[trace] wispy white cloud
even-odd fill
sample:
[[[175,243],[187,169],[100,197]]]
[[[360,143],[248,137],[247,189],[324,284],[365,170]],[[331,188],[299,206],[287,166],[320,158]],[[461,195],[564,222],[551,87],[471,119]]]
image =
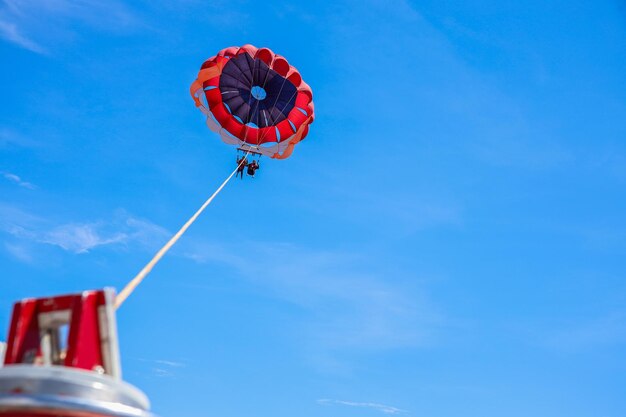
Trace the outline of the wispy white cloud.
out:
[[[167,360],[155,360],[155,363],[172,367],[178,367],[176,368],[185,367],[186,365],[184,362]]]
[[[178,369],[186,367],[186,364],[182,362],[167,360],[155,360],[154,362],[158,365],[152,368],[152,371],[155,376],[162,377],[167,377],[171,378],[176,376],[176,369]]]
[[[51,230],[43,233],[38,238],[39,242],[45,243],[57,246],[67,251],[78,253],[85,253],[99,246],[108,245],[125,242],[128,238],[128,234],[119,232],[111,234],[101,231],[102,224],[98,223],[93,223],[89,224],[66,224],[58,226]]]
[[[174,373],[170,370],[165,369],[161,368],[152,368],[152,374],[158,377],[173,377],[174,375]]]
[[[51,220],[36,216],[11,205],[0,203],[0,230],[20,240],[56,246],[66,251],[77,254],[83,254],[102,246],[124,247],[133,244],[152,249],[157,242],[164,241],[169,234],[165,229],[149,221],[132,216],[121,209],[112,219],[87,222],[63,222],[57,225]],[[25,259],[16,255],[16,250],[11,251],[18,259]]]
[[[136,242],[142,246],[151,249],[155,247],[160,242],[164,242],[169,238],[171,234],[167,229],[148,220],[132,216],[122,210],[117,213],[118,220],[113,224],[118,224],[123,229],[127,231],[128,240]]]
[[[408,282],[420,277],[406,277],[407,281],[389,280],[389,276],[406,276],[387,264],[378,266],[374,256],[337,250],[308,248],[289,243],[273,242],[237,242],[233,244],[219,244],[187,238],[174,249],[172,255],[186,257],[200,263],[213,263],[225,265],[262,291],[289,303],[298,305],[308,312],[307,325],[301,330],[313,352],[323,350],[329,355],[340,349],[384,349],[430,345],[433,341],[436,329],[445,321],[424,292]],[[0,231],[12,236],[17,242],[53,245],[71,253],[84,254],[99,248],[125,249],[132,245],[137,248],[155,250],[171,236],[163,227],[120,211],[112,219],[82,222],[56,222],[30,214],[11,205],[0,204]],[[20,259],[17,247],[5,249]],[[249,253],[254,253],[254,261],[250,262]]]
[[[120,1],[116,0],[43,0],[35,2],[24,0],[12,0],[3,2],[0,8],[0,37],[6,41],[35,53],[45,54],[49,51],[37,39],[71,38],[75,36],[68,22],[79,22],[94,28],[111,32],[119,31],[138,25],[139,21],[127,5]]]
[[[369,402],[361,402],[347,401],[331,399],[318,399],[317,403],[321,405],[340,405],[353,407],[368,408],[374,409],[381,412],[385,414],[403,414],[408,413],[408,411],[391,406],[377,403]]]
[[[6,172],[2,173],[2,174],[4,178],[16,184],[21,187],[33,190],[34,189],[36,188],[33,184],[23,180],[17,175],[12,173]]]
[[[28,235],[28,229],[42,223],[45,219],[27,212],[14,205],[0,202],[0,230],[4,232],[16,235],[23,234],[24,236]]]
[[[176,377],[176,369],[186,368],[187,364],[185,362],[179,361],[160,359],[151,360],[153,359],[138,358],[139,361],[155,365],[150,368],[150,371],[154,376],[172,378]]]
[[[5,242],[4,245],[5,250],[16,259],[24,263],[28,264],[32,263],[34,258],[32,253],[25,245],[9,243]]]
[[[39,44],[28,38],[20,32],[16,24],[7,21],[0,14],[0,36],[5,40],[30,51],[41,54],[45,53],[45,50]]]
[[[433,341],[435,329],[443,323],[443,317],[420,289],[405,287],[400,281],[390,285],[389,276],[396,275],[393,267],[388,265],[376,265],[375,257],[333,250],[316,250],[287,243],[265,242],[240,242],[232,247],[200,244],[196,242],[192,246],[193,251],[184,252],[186,256],[199,262],[209,262],[226,264],[239,272],[243,277],[276,297],[298,305],[310,312],[311,318],[306,335],[310,344],[331,350],[342,349],[382,349],[430,345]],[[245,254],[253,253],[255,258],[252,262]]]

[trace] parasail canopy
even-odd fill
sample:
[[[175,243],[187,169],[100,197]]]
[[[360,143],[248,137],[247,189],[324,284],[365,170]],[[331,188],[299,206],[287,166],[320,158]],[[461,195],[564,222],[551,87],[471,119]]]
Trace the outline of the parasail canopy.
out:
[[[314,106],[311,88],[305,83],[297,69],[290,65],[286,59],[267,48],[257,48],[251,45],[245,45],[241,47],[230,47],[222,50],[215,56],[205,61],[201,67],[196,80],[191,85],[190,91],[196,105],[207,117],[207,124],[211,130],[219,134],[224,142],[248,150],[279,159],[285,159],[291,155],[296,144],[306,137],[310,125],[314,119]]]

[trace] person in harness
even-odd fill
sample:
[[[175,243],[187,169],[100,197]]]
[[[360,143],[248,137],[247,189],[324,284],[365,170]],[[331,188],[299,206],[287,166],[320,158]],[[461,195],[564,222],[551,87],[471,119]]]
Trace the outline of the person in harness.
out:
[[[247,167],[247,174],[254,178],[256,170],[260,167],[257,161],[255,160],[253,160]]]
[[[236,175],[236,177],[240,175],[242,180],[245,167],[249,165],[246,156],[237,159],[237,163],[238,165]],[[249,174],[249,170],[248,168],[248,172]]]

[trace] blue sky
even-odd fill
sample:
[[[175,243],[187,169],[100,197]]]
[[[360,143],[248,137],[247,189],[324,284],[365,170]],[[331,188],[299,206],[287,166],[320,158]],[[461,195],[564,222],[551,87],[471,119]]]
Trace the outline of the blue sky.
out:
[[[232,182],[122,308],[118,316],[125,378],[147,392],[160,416],[467,416],[617,416],[626,414],[626,74],[626,7],[622,1],[344,1],[197,1],[43,0],[3,2],[0,7],[1,106],[0,112],[0,323],[8,323],[10,306],[16,299],[112,286],[121,289],[234,168],[234,152],[206,128],[187,91],[201,63],[223,47],[248,43],[269,47],[288,58],[313,88],[317,117],[308,137],[285,162],[263,159],[257,179]]]

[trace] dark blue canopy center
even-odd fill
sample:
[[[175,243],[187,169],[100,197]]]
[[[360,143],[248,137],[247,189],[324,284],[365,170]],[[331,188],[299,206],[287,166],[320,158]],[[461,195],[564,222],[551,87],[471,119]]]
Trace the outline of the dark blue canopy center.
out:
[[[219,88],[221,92],[223,101],[232,114],[244,124],[253,124],[259,127],[273,126],[285,119],[294,107],[297,93],[296,87],[288,80],[270,68],[261,60],[252,58],[248,53],[243,53],[232,58],[227,62],[222,71]]]

